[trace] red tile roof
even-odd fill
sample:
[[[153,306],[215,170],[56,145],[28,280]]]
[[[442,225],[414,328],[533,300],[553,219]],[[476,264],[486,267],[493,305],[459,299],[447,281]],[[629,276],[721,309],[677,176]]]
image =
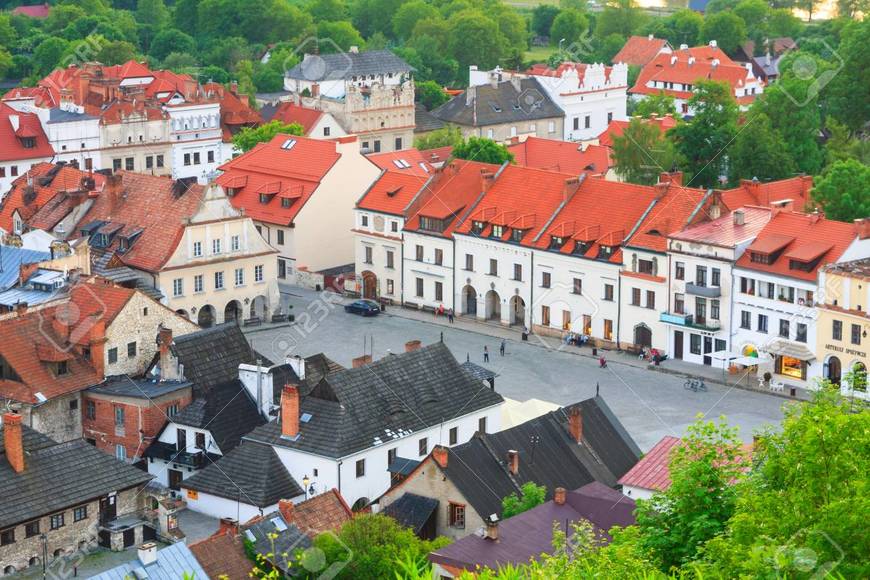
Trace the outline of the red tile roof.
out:
[[[246,555],[242,538],[230,530],[223,530],[203,540],[191,544],[189,548],[208,576],[213,579],[224,578],[228,580],[248,580],[255,565]]]
[[[671,436],[665,436],[637,463],[616,483],[624,486],[628,486],[655,491],[663,491],[670,487],[669,464],[671,451],[676,445],[681,444],[681,439]]]
[[[722,200],[728,208],[733,209],[748,205],[763,206],[770,206],[775,203],[787,200],[792,200],[792,208],[796,211],[803,211],[810,201],[810,192],[813,186],[813,176],[800,176],[766,183],[750,180],[742,180],[740,186],[729,190],[721,191]]]
[[[614,138],[623,134],[625,130],[630,124],[630,120],[615,120],[610,122],[606,130],[598,136],[599,144],[608,147],[612,147]],[[643,119],[643,123],[654,123],[659,129],[663,133],[677,125],[677,121],[671,114],[660,117],[652,117],[648,119]]]
[[[385,171],[359,201],[357,207],[363,209],[402,216],[404,210],[421,189],[428,179],[411,174],[405,174],[393,171]]]
[[[371,154],[365,155],[368,159],[380,168],[389,171],[411,174],[424,177],[430,176],[435,173],[435,169],[427,160],[432,157],[425,154],[429,152],[422,152],[416,149],[410,149],[392,152]]]
[[[0,161],[34,160],[44,158],[52,158],[55,153],[44,132],[37,116],[32,113],[21,113],[4,103],[0,103]],[[25,139],[33,139],[33,147],[25,147],[24,143]]]
[[[715,199],[715,194],[708,195],[708,191],[674,184],[659,184],[654,187],[658,190],[659,199],[652,207],[634,233],[625,245],[664,253],[667,249],[667,237],[689,226],[709,219],[709,207]]]
[[[335,488],[294,505],[292,511],[292,522],[302,531],[311,537],[326,532],[335,531],[352,518],[353,514],[350,508]]]
[[[0,397],[27,403],[38,403],[37,392],[48,399],[75,392],[100,383],[103,379],[74,345],[82,335],[94,330],[93,321],[73,315],[78,309],[66,310],[66,306],[53,303],[37,310],[7,315],[0,319],[4,340],[0,341],[0,356],[15,372],[20,380],[0,379]],[[68,373],[58,376],[51,363],[67,360]],[[68,320],[73,316],[73,324],[67,324],[59,321]],[[57,356],[46,356],[55,352]]]
[[[233,186],[231,201],[236,208],[243,208],[248,216],[255,220],[282,225],[290,225],[300,210],[317,188],[321,181],[340,158],[335,142],[284,135],[278,135],[268,142],[259,144],[253,149],[219,167],[224,173],[215,181],[226,188]],[[277,189],[277,193],[269,196],[266,204],[260,201],[261,190],[268,185]],[[282,199],[290,199],[290,206],[285,208],[282,204]],[[245,184],[238,188],[239,178],[245,178]],[[292,141],[292,146],[282,147]]]
[[[535,238],[561,204],[574,195],[580,185],[577,176],[567,173],[560,173],[513,165],[508,165],[501,172],[488,191],[474,208],[468,218],[456,230],[460,233],[470,233],[473,221],[483,222],[486,226],[477,234],[482,238],[491,236],[493,225],[504,226],[503,241],[509,240],[513,229],[524,230],[523,242],[530,242]]]
[[[583,84],[586,70],[589,65],[584,63],[563,62],[557,68],[553,69],[549,65],[542,63],[533,64],[526,72],[526,74],[537,76],[557,77],[561,79],[567,70],[574,69],[578,77],[578,88]],[[612,70],[609,66],[605,68],[605,80],[609,81]]]
[[[289,102],[282,102],[276,109],[272,120],[278,120],[285,124],[292,123],[298,123],[303,127],[306,137],[313,128],[319,119],[323,116],[323,112],[315,109],[305,107]]]
[[[69,301],[76,306],[76,311],[81,318],[90,317],[98,317],[105,322],[106,328],[110,325],[136,292],[136,290],[116,285],[103,279],[95,278],[88,281],[74,285],[70,292]],[[90,338],[90,333],[80,333],[77,343],[85,345]]]
[[[647,87],[649,81],[659,81],[693,85],[702,80],[724,81],[731,86],[733,92],[742,87],[749,81],[764,86],[760,79],[752,78],[752,71],[731,60],[721,49],[705,46],[680,50],[676,50],[671,54],[664,53],[660,54],[642,68],[634,87],[628,92],[638,94],[658,94],[662,92],[680,98],[687,99],[693,96],[691,92],[679,90]],[[738,99],[740,103],[750,102],[754,99],[754,95]],[[690,57],[695,59],[693,63],[689,63]],[[719,61],[714,65],[714,59]]]
[[[726,247],[732,247],[738,244],[755,238],[764,227],[770,219],[772,211],[768,208],[747,206],[738,209],[743,212],[743,221],[742,225],[735,223],[734,212],[727,214],[717,219],[688,228],[673,234],[670,237],[676,240],[705,243]]]
[[[13,9],[12,14],[24,15],[33,18],[40,19],[47,18],[50,12],[50,5],[47,3],[42,4],[25,6],[19,6]]]
[[[13,182],[9,192],[0,204],[0,228],[8,232],[13,230],[13,214],[17,210],[20,216],[31,226],[41,228],[48,225],[47,230],[53,228],[57,222],[49,224],[53,215],[62,211],[63,207],[54,207],[55,202],[59,206],[62,199],[67,199],[67,195],[58,196],[58,194],[81,190],[82,179],[89,174],[69,165],[56,165],[49,163],[39,163]],[[105,176],[96,173],[91,175],[95,182],[95,188],[89,195],[96,195],[104,188]]]
[[[260,113],[250,107],[248,103],[233,91],[225,89],[223,85],[211,82],[203,85],[207,96],[216,95],[220,100],[221,121],[223,132],[223,141],[229,143],[234,135],[244,127],[254,127],[260,125],[263,121]]]
[[[159,271],[175,251],[185,229],[184,220],[196,214],[203,200],[205,187],[194,183],[187,186],[168,177],[163,177],[122,171],[113,176],[119,179],[119,184],[113,184],[112,178],[108,181],[103,193],[96,198],[95,202],[79,222],[79,227],[95,221],[104,221],[120,228],[108,250],[117,250],[120,237],[141,232],[126,252],[116,254],[120,262],[129,266],[151,272]]]
[[[610,62],[617,63],[625,63],[629,65],[640,66],[644,66],[650,61],[664,48],[668,45],[667,40],[654,38],[651,36],[631,36],[619,52],[613,58]]]
[[[858,236],[857,225],[827,219],[817,214],[805,214],[788,211],[782,211],[775,214],[753,242],[736,263],[737,267],[815,282],[820,267],[837,261]],[[773,263],[767,264],[751,261],[753,252],[771,255]],[[810,267],[809,271],[790,268],[792,260],[808,263]]]
[[[437,148],[421,151],[421,153],[430,164],[445,163],[452,154],[453,146],[444,146]]]
[[[493,174],[499,170],[499,166],[479,162],[456,159],[440,169],[418,200],[417,204],[410,209],[405,225],[405,231],[414,231],[420,228],[420,215],[437,219],[450,219],[450,224],[440,235],[450,237],[464,216],[480,196],[484,187],[484,174]]]
[[[577,143],[532,137],[528,137],[524,142],[508,146],[518,165],[577,175],[581,173],[606,173],[610,166],[610,152],[607,148],[595,145],[581,145]]]

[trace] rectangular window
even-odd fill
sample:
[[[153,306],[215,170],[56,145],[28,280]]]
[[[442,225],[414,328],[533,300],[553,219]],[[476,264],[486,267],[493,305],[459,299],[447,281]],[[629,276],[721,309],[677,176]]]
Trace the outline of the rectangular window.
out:
[[[330,129],[332,129],[328,126],[324,126],[323,129],[323,136],[330,136]]]
[[[94,420],[96,417],[96,406],[95,401],[89,399],[86,403],[86,417],[91,420]]]
[[[415,281],[416,283],[416,296],[422,298],[424,295],[424,281],[423,279],[418,277]]]
[[[125,422],[125,409],[120,406],[114,406],[115,424],[116,427],[123,427]]]
[[[116,458],[120,461],[126,461],[127,457],[127,452],[125,446],[122,444],[116,444],[115,452]]]
[[[427,438],[421,438],[418,443],[418,453],[420,457],[424,456],[428,454],[428,442]]]
[[[578,278],[574,278],[573,280],[572,293],[578,295],[582,295],[582,279]]]
[[[189,153],[185,153],[183,157],[183,162],[185,166],[190,166],[191,164],[191,156]]]
[[[231,251],[239,251],[240,247],[240,239],[239,235],[233,235],[231,238]],[[279,243],[283,244],[283,236],[279,235]],[[279,230],[279,234],[284,234],[283,231]]]
[[[87,506],[82,506],[74,508],[73,512],[74,518],[74,522],[78,522],[87,519]]]
[[[164,156],[162,155],[157,155],[156,158],[156,164],[158,168],[160,168],[164,167]]]
[[[146,169],[152,169],[153,167],[153,163],[154,159],[153,156],[147,156],[146,159]]]
[[[748,311],[741,311],[741,320],[740,327],[744,329],[751,329],[751,313]]]
[[[590,115],[586,115],[584,121],[584,128],[589,129],[591,126],[591,117]]]
[[[373,248],[370,246],[364,246],[364,264],[373,264]]]
[[[399,138],[395,138],[395,145],[394,149],[397,151],[402,149],[403,147],[403,141],[401,137],[397,137]]]
[[[572,318],[571,311],[569,310],[562,310],[562,329],[568,331],[566,330],[570,330]]]
[[[365,477],[365,459],[361,459],[356,461],[355,469],[357,478]]]
[[[449,430],[449,445],[456,445],[458,441],[458,427],[454,427]]]
[[[167,417],[171,418],[178,414],[178,405],[176,404],[171,404],[166,407],[165,412],[167,416]]]
[[[193,164],[195,165],[199,165],[200,163],[200,154],[199,152],[195,152],[193,155]]]
[[[113,364],[117,362],[118,358],[118,351],[116,347],[114,347],[109,349],[108,354],[108,360],[109,364]]]
[[[368,216],[366,215],[361,215],[361,226],[363,227],[367,227],[368,225]]]
[[[692,354],[701,355],[701,336],[697,334],[690,334],[690,351]]]
[[[637,265],[637,271],[640,273],[651,275],[654,273],[654,266],[652,261],[648,260],[640,259]]]
[[[199,293],[204,291],[204,276],[200,274],[194,276],[194,292]]]
[[[696,266],[696,285],[702,287],[707,287],[707,268],[703,266]]]
[[[842,340],[843,325],[842,321],[838,320],[834,320],[832,323],[832,338],[835,340]]]
[[[549,272],[542,272],[541,281],[541,287],[544,288],[550,288],[551,286],[551,273]]]
[[[436,280],[435,285],[435,300],[439,302],[443,300],[443,286],[442,282]]]
[[[25,537],[28,538],[36,536],[40,534],[40,521],[36,520],[28,523],[25,526]]]
[[[487,418],[482,416],[479,420],[478,425],[478,432],[483,434],[487,433]]]
[[[235,286],[240,286],[244,285],[244,268],[236,268],[234,271],[234,282]]]
[[[434,263],[437,265],[442,265],[443,261],[443,250],[439,249],[435,249],[434,254]]]
[[[416,245],[415,250],[415,255],[416,261],[421,262],[423,261],[424,251],[424,249],[422,245]]]
[[[223,272],[214,272],[214,288],[217,290],[224,288],[224,281]]]
[[[132,358],[136,356],[137,348],[137,343],[135,342],[131,342],[127,344],[127,354],[128,358]]]
[[[59,529],[65,525],[64,519],[64,515],[65,514],[61,513],[50,516],[50,529],[55,530]]]
[[[614,286],[611,284],[604,284],[604,295],[603,300],[608,301],[614,301]]]
[[[490,259],[489,264],[489,274],[495,276],[499,275],[498,274],[498,263],[497,259]]]
[[[121,170],[122,166],[122,160],[120,159],[113,159],[113,171],[116,172]]]
[[[394,281],[391,279],[387,279],[387,294],[392,295],[394,294]]]
[[[449,505],[449,526],[454,528],[465,529],[465,506],[458,504],[451,503]]]
[[[604,340],[613,340],[613,321],[608,319],[604,319]]]
[[[194,257],[198,257],[202,256],[202,243],[198,241],[193,243],[193,255]]]
[[[721,282],[721,272],[719,268],[712,268],[711,273],[711,285],[715,287],[719,287]]]
[[[550,326],[550,307],[546,305],[541,305],[541,324],[545,326]]]
[[[646,291],[646,308],[651,309],[655,308],[655,291]]]
[[[638,288],[632,288],[631,299],[631,305],[636,306],[640,306],[641,296],[641,290]]]
[[[757,332],[768,333],[768,316],[759,314],[757,320]]]
[[[473,271],[474,269],[474,258],[472,254],[466,254],[465,257],[465,270],[469,271]]]
[[[125,169],[129,171],[133,171],[134,169],[134,159],[133,157],[129,157],[125,159]]]
[[[220,254],[221,252],[221,239],[215,239],[213,240],[212,241],[212,253],[215,254]]]
[[[711,319],[716,320],[720,320],[720,302],[717,298],[711,301],[711,308],[710,315]]]
[[[513,273],[513,279],[516,281],[522,281],[522,265],[520,264],[514,264]]]
[[[179,297],[183,295],[183,279],[179,278],[173,280],[173,296]]]
[[[256,265],[254,268],[254,281],[257,282],[262,282],[264,273],[263,265]]]
[[[807,325],[803,323],[797,323],[796,328],[796,334],[795,339],[796,341],[806,343],[807,341]]]
[[[579,117],[574,117],[573,120],[573,128],[574,130],[578,130],[579,128]]]
[[[779,336],[785,338],[789,338],[790,334],[789,321],[784,319],[780,319],[779,324]]]
[[[856,345],[861,345],[861,325],[857,324],[851,324],[851,344]]]
[[[394,252],[391,250],[386,250],[386,268],[390,269],[394,269]]]
[[[211,164],[212,162],[213,164],[215,159],[214,155],[214,152],[212,151],[208,151],[207,154],[207,162]]]
[[[393,448],[388,450],[388,458],[387,456],[388,462],[388,467],[394,463],[397,457],[397,448]]]
[[[15,543],[15,532],[14,528],[10,528],[2,531],[0,531],[0,546],[4,546],[9,545]]]
[[[694,319],[696,323],[703,324],[706,322],[706,299],[704,298],[696,297],[695,302],[695,308]]]
[[[674,295],[674,314],[685,314],[685,308],[684,295],[678,293]]]

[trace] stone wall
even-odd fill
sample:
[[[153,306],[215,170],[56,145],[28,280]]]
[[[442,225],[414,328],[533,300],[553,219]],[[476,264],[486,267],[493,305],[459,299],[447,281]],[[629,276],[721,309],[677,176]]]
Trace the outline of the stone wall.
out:
[[[76,392],[53,398],[42,404],[34,407],[23,407],[21,411],[24,424],[45,435],[59,442],[64,442],[81,438],[81,392]]]

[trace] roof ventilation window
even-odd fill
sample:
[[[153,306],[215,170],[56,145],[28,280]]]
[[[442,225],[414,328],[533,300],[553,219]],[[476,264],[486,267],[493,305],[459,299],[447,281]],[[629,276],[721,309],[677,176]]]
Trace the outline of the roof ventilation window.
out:
[[[302,423],[306,423],[310,422],[313,417],[312,414],[308,413],[304,413],[300,416],[300,420]]]
[[[491,108],[494,112],[498,113],[502,112],[502,111],[501,107],[497,104],[493,102],[490,102],[489,104]]]
[[[280,147],[284,150],[288,150],[292,149],[295,145],[296,144],[296,140],[292,139],[287,139]]]
[[[288,528],[285,522],[281,518],[277,517],[271,520],[272,523],[277,531],[282,532],[287,530]]]

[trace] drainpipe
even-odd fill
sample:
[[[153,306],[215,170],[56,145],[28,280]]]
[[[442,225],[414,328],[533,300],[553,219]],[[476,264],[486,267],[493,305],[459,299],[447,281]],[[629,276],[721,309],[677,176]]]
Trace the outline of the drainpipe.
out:
[[[337,488],[340,494],[341,490],[341,468],[343,464],[343,460],[338,461],[337,472]]]
[[[617,293],[617,323],[616,334],[617,350],[620,350],[621,319],[621,308],[622,304],[621,299],[621,285],[622,279],[621,275],[618,276]]]
[[[529,333],[532,333],[533,328],[534,308],[534,279],[535,281],[534,272],[534,250],[530,250],[530,264],[529,283],[530,287],[529,300],[529,323],[528,325]]]

